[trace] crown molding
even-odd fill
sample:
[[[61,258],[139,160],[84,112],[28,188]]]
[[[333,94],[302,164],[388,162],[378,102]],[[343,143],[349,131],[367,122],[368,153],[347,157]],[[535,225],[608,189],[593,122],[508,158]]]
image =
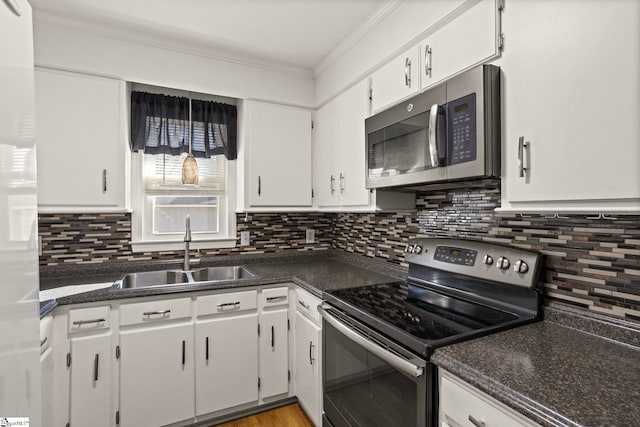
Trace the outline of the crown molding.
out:
[[[203,57],[224,62],[306,77],[313,79],[313,74],[312,70],[293,66],[273,61],[252,57],[250,55],[223,49],[215,48],[207,44],[205,40],[172,38],[143,31],[133,31],[129,29],[93,21],[85,21],[47,12],[35,10],[33,19],[35,28],[40,24],[47,24],[118,40],[156,48],[170,50]]]
[[[358,26],[344,39],[326,56],[313,68],[313,74],[316,79],[334,64],[359,42],[363,38],[369,33],[382,21],[401,5],[406,0],[386,0],[362,23]]]

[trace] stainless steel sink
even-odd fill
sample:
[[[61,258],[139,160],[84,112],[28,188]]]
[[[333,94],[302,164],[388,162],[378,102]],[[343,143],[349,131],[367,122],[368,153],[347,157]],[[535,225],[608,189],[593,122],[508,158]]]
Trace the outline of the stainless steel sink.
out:
[[[242,266],[225,266],[221,267],[215,267],[196,269],[191,272],[195,282],[202,282],[228,280],[236,280],[249,279],[255,277],[255,275]]]
[[[212,282],[236,280],[245,280],[255,277],[255,275],[242,266],[223,266],[219,267],[202,268],[190,271],[173,270],[155,271],[132,273],[127,274],[114,282],[114,287],[124,289],[164,286],[170,286],[182,284],[201,282]]]

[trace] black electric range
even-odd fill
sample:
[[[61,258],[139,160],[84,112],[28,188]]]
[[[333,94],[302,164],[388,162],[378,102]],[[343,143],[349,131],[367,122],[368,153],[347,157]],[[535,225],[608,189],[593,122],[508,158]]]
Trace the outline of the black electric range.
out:
[[[344,426],[407,425],[436,425],[437,398],[437,381],[434,368],[428,360],[436,348],[533,322],[541,319],[541,294],[539,286],[540,255],[513,247],[466,240],[425,238],[412,240],[404,250],[409,265],[408,280],[328,291],[323,296],[326,303],[322,306],[324,346],[324,408],[326,425]],[[401,390],[404,397],[393,405],[387,404],[395,399],[389,390]],[[416,396],[417,400],[407,408],[407,396]],[[352,367],[345,370],[344,364]]]

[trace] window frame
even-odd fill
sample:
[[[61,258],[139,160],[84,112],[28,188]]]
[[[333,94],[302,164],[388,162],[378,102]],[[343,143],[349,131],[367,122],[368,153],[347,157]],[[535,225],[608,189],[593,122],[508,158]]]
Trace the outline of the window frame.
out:
[[[132,208],[131,227],[131,246],[133,252],[168,251],[184,250],[184,235],[162,235],[154,236],[146,231],[151,228],[152,218],[152,211],[149,207],[146,198],[149,193],[145,188],[143,175],[144,165],[144,152],[131,152],[131,159],[131,204]],[[227,161],[227,171],[225,195],[220,197],[220,210],[219,225],[220,229],[224,228],[224,232],[203,234],[199,233],[192,233],[192,240],[189,246],[193,249],[207,249],[230,248],[236,247],[236,216],[235,212],[236,200],[236,160]],[[199,190],[179,190],[179,194],[196,194]],[[166,195],[176,194],[167,190]],[[150,226],[145,228],[145,221]],[[153,190],[152,194],[159,194]]]

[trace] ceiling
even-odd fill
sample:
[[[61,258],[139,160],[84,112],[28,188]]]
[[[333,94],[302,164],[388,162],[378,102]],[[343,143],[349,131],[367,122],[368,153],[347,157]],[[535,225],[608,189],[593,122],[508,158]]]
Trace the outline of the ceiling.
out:
[[[356,29],[363,26],[370,17],[389,0],[107,0],[29,0],[37,15],[52,15],[88,25],[95,24],[103,28],[110,28],[129,33],[154,37],[160,40],[170,40],[237,56],[310,70],[314,69],[325,57]]]

